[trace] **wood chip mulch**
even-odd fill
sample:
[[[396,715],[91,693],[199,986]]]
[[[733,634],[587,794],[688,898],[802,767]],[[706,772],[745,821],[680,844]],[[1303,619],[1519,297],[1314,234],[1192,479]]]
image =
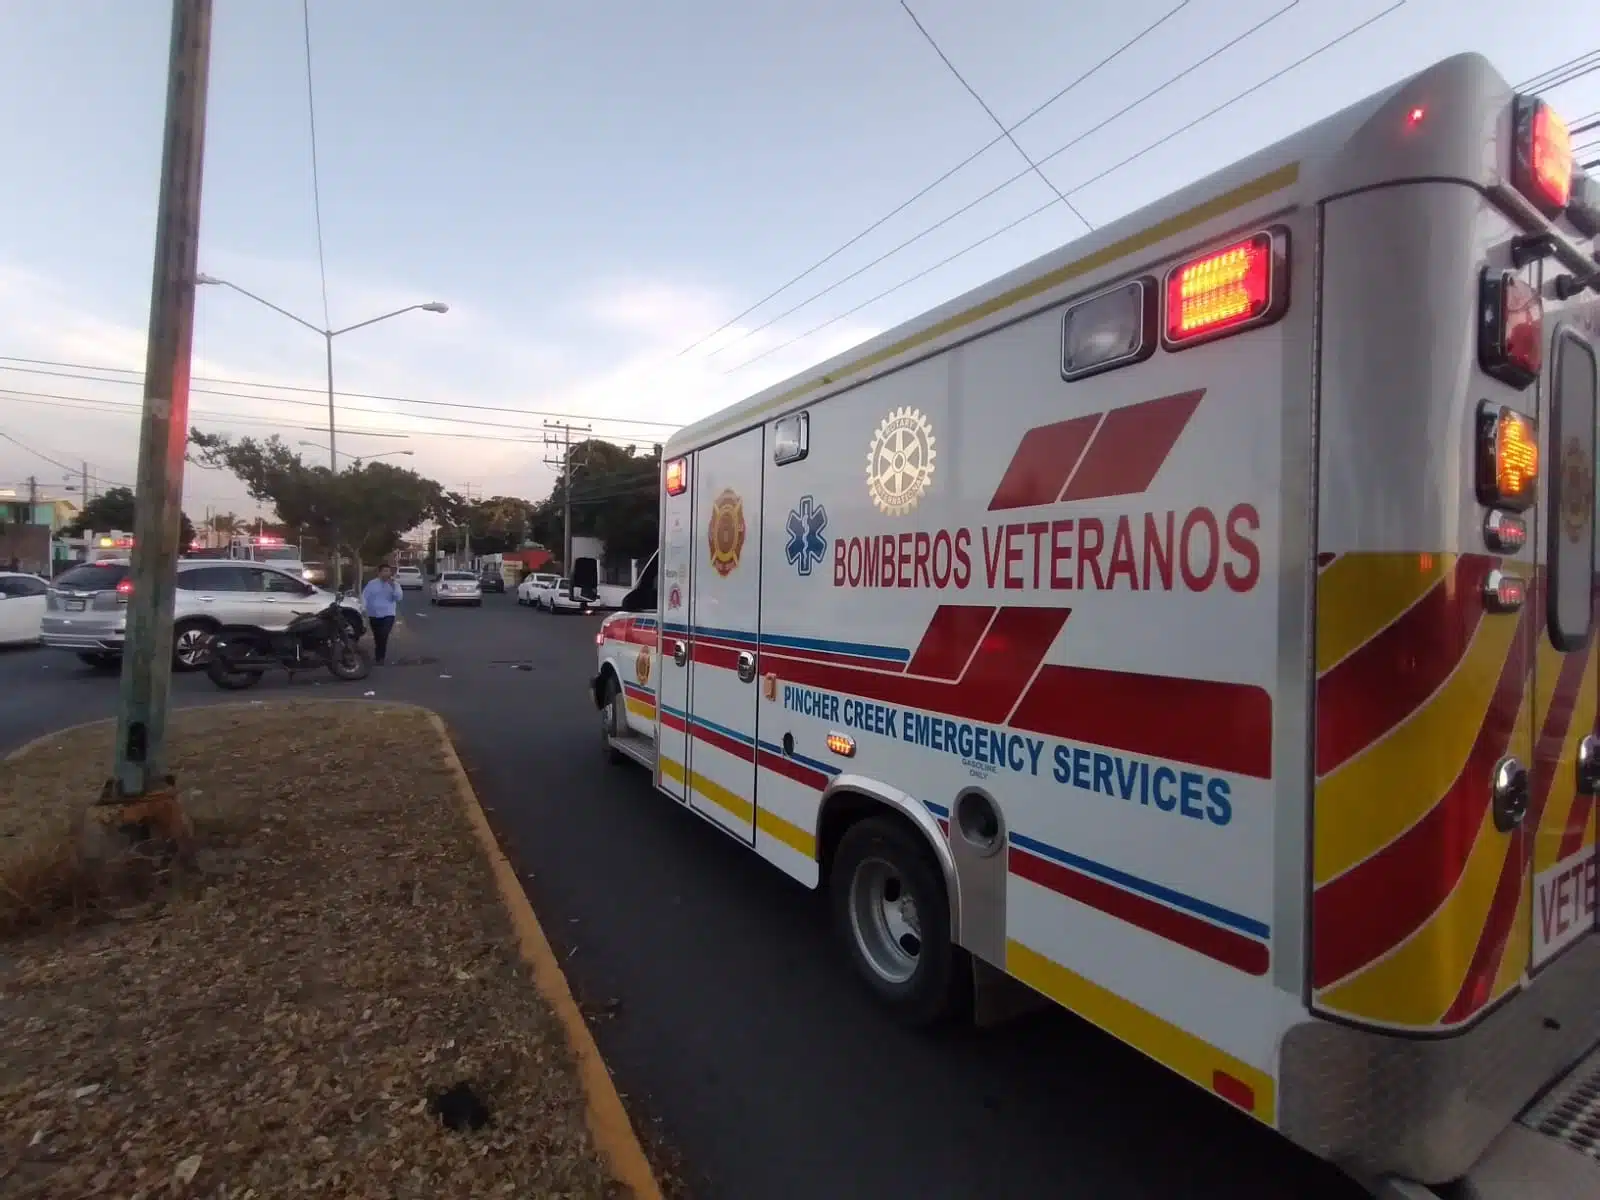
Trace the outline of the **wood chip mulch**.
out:
[[[585,1099],[560,1025],[533,989],[487,867],[461,810],[433,727],[419,710],[356,703],[298,702],[184,710],[174,715],[171,762],[201,843],[197,867],[138,903],[50,913],[0,943],[0,1194],[9,1198],[164,1197],[578,1197],[617,1197],[584,1125]],[[40,854],[49,830],[71,829],[108,772],[112,730],[102,725],[65,734],[0,765],[0,884],[21,852]]]

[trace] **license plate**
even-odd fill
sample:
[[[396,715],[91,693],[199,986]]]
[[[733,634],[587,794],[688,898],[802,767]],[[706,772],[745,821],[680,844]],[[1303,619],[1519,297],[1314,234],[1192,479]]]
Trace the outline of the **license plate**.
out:
[[[67,611],[84,611],[86,602],[82,599],[65,599],[63,608]]]

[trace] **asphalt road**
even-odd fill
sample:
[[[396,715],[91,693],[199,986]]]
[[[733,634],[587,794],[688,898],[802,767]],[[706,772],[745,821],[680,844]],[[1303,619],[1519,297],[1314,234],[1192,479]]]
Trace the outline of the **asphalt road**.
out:
[[[410,593],[411,609],[391,648],[392,663],[359,685],[312,678],[270,680],[248,696],[361,695],[423,703],[444,714],[582,1004],[595,1013],[597,1040],[648,1139],[673,1147],[693,1196],[734,1200],[845,1200],[856,1197],[1067,1197],[1352,1200],[1363,1194],[1332,1171],[1235,1112],[1063,1012],[1051,1012],[994,1030],[926,1036],[900,1030],[863,994],[833,945],[821,901],[695,817],[654,793],[642,769],[606,765],[585,683],[593,668],[596,617],[556,616],[518,608],[511,597],[490,596],[482,609],[433,610]],[[63,725],[112,715],[118,684],[53,651],[0,651],[0,752]],[[200,675],[174,681],[180,706],[229,699]]]

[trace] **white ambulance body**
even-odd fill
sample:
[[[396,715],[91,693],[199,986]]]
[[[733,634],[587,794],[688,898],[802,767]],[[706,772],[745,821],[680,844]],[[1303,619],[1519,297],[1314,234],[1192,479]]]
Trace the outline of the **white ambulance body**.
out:
[[[1560,119],[1471,55],[1454,58],[810,372],[684,430],[665,447],[660,555],[624,608],[601,627],[596,687],[609,753],[647,762],[659,788],[807,885],[828,886],[844,943],[865,981],[910,1020],[943,1017],[1007,977],[1053,999],[1381,1191],[1469,1178],[1478,1195],[1586,1195],[1596,1179],[1594,1109],[1566,1103],[1600,1082],[1600,952],[1595,926],[1596,667],[1592,636],[1595,486],[1596,184],[1573,169]]]

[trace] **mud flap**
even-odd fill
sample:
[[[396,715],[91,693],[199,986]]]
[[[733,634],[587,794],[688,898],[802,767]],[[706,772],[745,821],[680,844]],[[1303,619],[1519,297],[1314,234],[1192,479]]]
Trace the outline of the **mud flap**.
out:
[[[1038,992],[974,955],[969,955],[973,977],[973,1024],[980,1028],[991,1027],[1032,1012],[1051,1007],[1051,1002]]]

